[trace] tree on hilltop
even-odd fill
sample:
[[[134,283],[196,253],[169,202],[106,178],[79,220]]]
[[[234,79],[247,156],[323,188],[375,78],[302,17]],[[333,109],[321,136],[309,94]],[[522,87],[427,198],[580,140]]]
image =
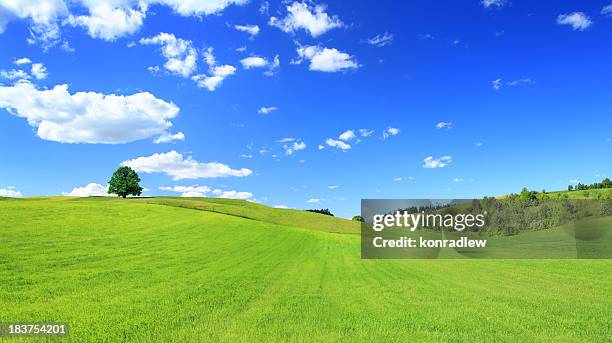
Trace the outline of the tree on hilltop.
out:
[[[109,185],[108,194],[116,194],[124,198],[129,195],[139,196],[142,192],[143,188],[139,185],[140,179],[137,173],[131,168],[127,166],[121,166],[113,173],[112,177],[108,183]]]

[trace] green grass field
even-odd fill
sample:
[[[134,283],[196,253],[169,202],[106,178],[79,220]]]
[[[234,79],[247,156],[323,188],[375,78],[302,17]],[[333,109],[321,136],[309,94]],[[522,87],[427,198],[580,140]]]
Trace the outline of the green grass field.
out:
[[[84,198],[48,198],[0,200],[0,321],[49,321],[70,323],[70,341],[142,342],[241,341],[503,341],[610,342],[612,310],[612,260],[360,260],[359,226],[354,222],[301,211],[276,209],[241,201],[211,199],[147,198],[142,199]]]

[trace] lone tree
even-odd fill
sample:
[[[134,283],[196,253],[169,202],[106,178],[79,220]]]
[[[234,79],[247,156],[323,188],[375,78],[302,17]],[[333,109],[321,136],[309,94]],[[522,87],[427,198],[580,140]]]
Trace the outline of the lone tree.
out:
[[[131,168],[127,166],[121,166],[114,172],[112,177],[108,183],[109,185],[108,194],[116,194],[124,198],[129,195],[133,195],[137,196],[141,195],[143,188],[139,185],[140,179],[137,173]]]

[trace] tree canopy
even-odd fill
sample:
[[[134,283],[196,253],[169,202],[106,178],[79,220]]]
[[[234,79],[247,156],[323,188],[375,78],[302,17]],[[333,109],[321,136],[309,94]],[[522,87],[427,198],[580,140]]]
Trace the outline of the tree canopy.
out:
[[[127,166],[121,166],[114,172],[109,182],[108,181],[109,186],[108,193],[111,194],[116,194],[124,198],[129,195],[139,196],[142,192],[143,188],[139,184],[140,178],[136,172],[131,168]]]

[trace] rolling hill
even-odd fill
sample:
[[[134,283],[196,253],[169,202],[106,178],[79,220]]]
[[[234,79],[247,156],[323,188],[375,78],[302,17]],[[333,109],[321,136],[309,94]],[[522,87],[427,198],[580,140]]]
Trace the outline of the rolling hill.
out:
[[[19,321],[44,321],[69,322],[71,341],[162,341],[175,342],[198,341],[588,341],[607,341],[612,304],[612,260],[360,260],[359,228],[354,222],[303,211],[276,209],[242,201],[215,199],[150,198],[134,199],[49,197],[5,200],[0,202],[0,309],[0,322]]]

